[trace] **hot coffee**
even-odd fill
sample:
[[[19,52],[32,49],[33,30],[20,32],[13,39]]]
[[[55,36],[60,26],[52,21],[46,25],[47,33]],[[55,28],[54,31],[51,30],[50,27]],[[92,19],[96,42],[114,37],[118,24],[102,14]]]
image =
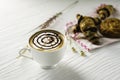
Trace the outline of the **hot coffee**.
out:
[[[60,33],[60,32],[53,30],[44,30],[40,31],[31,36],[30,40],[29,38],[29,43],[31,47],[37,50],[42,51],[53,51],[58,49],[62,47],[64,42],[64,38],[63,34]]]

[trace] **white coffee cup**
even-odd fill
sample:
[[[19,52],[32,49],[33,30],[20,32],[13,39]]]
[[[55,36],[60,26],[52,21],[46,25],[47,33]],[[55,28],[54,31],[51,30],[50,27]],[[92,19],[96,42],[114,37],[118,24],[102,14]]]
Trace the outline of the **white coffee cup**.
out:
[[[26,56],[22,53],[26,53],[24,52],[29,51],[31,54],[32,52],[32,58],[30,59],[34,58],[32,59],[36,61],[40,64],[40,66],[45,69],[50,69],[54,67],[63,57],[65,53],[66,47],[66,40],[65,36],[61,33],[55,30],[45,29],[47,30],[42,30],[37,32],[30,37],[29,40],[28,47],[26,48],[21,49],[19,53],[20,55],[24,57],[29,57],[27,56]]]

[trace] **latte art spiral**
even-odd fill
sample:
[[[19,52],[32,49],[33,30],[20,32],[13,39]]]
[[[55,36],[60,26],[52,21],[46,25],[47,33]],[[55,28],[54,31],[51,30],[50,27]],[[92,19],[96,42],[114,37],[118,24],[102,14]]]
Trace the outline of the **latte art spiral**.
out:
[[[33,39],[34,46],[35,44],[37,48],[38,47],[44,49],[49,49],[57,47],[61,42],[62,41],[60,37],[58,36],[57,35],[57,34],[49,32],[44,32],[46,33],[42,33],[35,37],[34,41]]]
[[[33,45],[29,44],[36,49],[43,50],[53,50],[61,47],[62,46],[64,41],[63,40],[63,36],[58,32],[51,30],[45,30],[41,31],[35,34],[31,37],[30,41],[32,44]]]

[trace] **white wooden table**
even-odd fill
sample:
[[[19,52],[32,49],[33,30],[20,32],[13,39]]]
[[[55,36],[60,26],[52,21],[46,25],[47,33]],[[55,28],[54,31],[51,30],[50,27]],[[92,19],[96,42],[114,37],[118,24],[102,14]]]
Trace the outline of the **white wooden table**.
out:
[[[28,32],[32,30],[36,27],[44,22],[56,13],[60,11],[68,5],[74,1],[72,0],[0,0],[0,80],[120,80],[120,42],[118,42],[100,49],[95,52],[90,56],[86,57],[82,57],[78,54],[74,54],[68,46],[68,48],[65,56],[55,69],[49,70],[44,70],[40,68],[39,64],[32,60],[26,59],[27,58],[22,58],[16,59],[16,55],[17,57],[18,55],[19,50],[27,45],[27,42],[29,38],[33,33],[37,31],[38,30],[28,33]],[[102,3],[111,4],[115,6],[118,10],[120,10],[120,6],[119,5],[120,1],[118,0],[107,0],[103,1],[103,0],[98,1],[96,0],[92,1],[86,0],[84,1],[78,1],[80,2],[63,13],[64,14],[57,19],[50,27],[58,30],[64,33],[65,24],[70,21],[76,19],[75,15],[78,13],[85,15],[93,15],[96,8],[98,6]]]

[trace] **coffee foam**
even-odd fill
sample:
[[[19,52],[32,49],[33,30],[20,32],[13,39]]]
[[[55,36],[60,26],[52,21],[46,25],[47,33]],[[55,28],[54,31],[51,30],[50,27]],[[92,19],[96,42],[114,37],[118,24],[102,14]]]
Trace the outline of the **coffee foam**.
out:
[[[63,39],[59,36],[58,35],[57,33],[51,32],[45,32],[41,33],[35,37],[34,36],[33,43],[37,48],[39,48],[45,50],[49,49],[53,49],[57,47],[61,44],[62,40]]]

